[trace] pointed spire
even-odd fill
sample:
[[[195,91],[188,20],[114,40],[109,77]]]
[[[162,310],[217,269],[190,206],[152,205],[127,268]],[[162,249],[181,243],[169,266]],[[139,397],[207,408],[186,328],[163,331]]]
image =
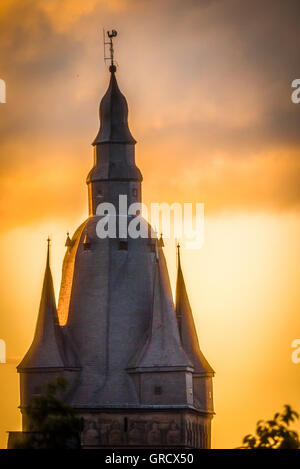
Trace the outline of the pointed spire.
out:
[[[69,235],[69,232],[67,232],[67,236],[65,244],[66,247],[72,247],[73,245],[73,243]]]
[[[163,235],[161,232],[160,237],[158,242],[159,246],[160,247],[164,247],[164,244]]]
[[[155,256],[154,269],[153,303],[152,308],[152,319],[149,336],[147,341],[142,349],[129,367],[144,368],[166,367],[170,368],[175,367],[192,369],[193,365],[187,356],[181,345],[176,322],[176,317],[172,300],[172,294],[165,259],[161,249],[156,241],[157,256]]]
[[[100,129],[93,143],[95,145],[106,143],[112,143],[135,144],[136,140],[132,136],[128,126],[128,107],[126,99],[119,89],[115,75],[116,69],[115,65],[112,64],[109,69],[111,74],[108,90],[102,99],[100,105]]]
[[[48,235],[47,242],[47,253],[46,268],[49,267],[50,270],[50,246],[51,240],[49,236]]]
[[[180,245],[178,242],[177,247],[177,272],[176,295],[175,308],[181,342],[184,349],[194,366],[195,373],[206,374],[210,374],[214,372],[202,353],[200,349],[192,312],[187,293],[181,266],[180,255]]]
[[[63,353],[60,349],[59,342],[60,338],[58,336],[61,331],[59,329],[59,324],[56,307],[52,276],[50,266],[50,237],[47,240],[47,253],[45,273],[38,317],[33,341],[27,353],[18,367],[18,371],[30,368],[59,368],[64,367],[63,358]]]

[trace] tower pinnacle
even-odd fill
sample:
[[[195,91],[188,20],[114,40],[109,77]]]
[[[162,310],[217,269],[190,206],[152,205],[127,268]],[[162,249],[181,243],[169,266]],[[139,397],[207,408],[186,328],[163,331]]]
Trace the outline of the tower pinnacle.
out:
[[[178,241],[176,246],[177,252],[177,261],[179,265],[180,262],[180,245]]]
[[[129,129],[127,102],[117,83],[113,44],[117,32],[113,30],[104,34],[109,70],[109,86],[100,103],[100,128],[93,144],[94,162],[87,178],[89,205],[89,216],[77,229],[71,238],[67,235],[59,300],[57,311],[50,265],[50,238],[47,239],[47,258],[37,324],[32,344],[18,368],[20,374],[21,406],[24,432],[32,429],[33,420],[30,405],[32,397],[40,393],[44,385],[58,377],[64,377],[68,383],[67,391],[60,396],[63,402],[71,406],[84,423],[81,441],[83,448],[123,447],[140,448],[210,448],[210,422],[213,416],[212,383],[213,371],[201,352],[179,260],[179,245],[177,246],[178,268],[175,308],[166,261],[163,250],[163,239],[144,218],[135,221],[148,227],[148,236],[131,237],[129,230],[126,242],[120,222],[125,222],[127,229],[132,220],[128,207],[135,204],[137,216],[142,199],[142,175],[135,162],[135,141]],[[108,205],[115,207],[116,234],[106,232],[105,238],[98,233],[99,223],[107,222],[103,216]]]
[[[199,374],[212,376],[214,372],[202,353],[200,349],[196,330],[192,312],[187,293],[184,279],[180,259],[180,245],[178,242],[177,247],[177,267],[176,296],[175,307],[178,326],[182,346],[188,356],[194,364],[195,372]]]
[[[18,366],[18,371],[21,372],[26,369],[49,368],[61,368],[64,366],[63,357],[63,353],[60,347],[60,338],[61,330],[58,329],[58,321],[55,298],[52,275],[50,265],[50,239],[48,236],[47,243],[47,252],[46,265],[42,293],[34,338],[30,348],[20,364]]]
[[[50,249],[51,241],[50,236],[48,236],[47,241],[47,253],[46,268],[50,267]]]
[[[100,129],[93,143],[94,146],[105,143],[117,143],[134,145],[136,142],[131,133],[128,126],[128,107],[126,99],[119,89],[115,75],[116,69],[114,61],[113,37],[117,37],[117,30],[107,31],[109,42],[105,42],[105,35],[104,38],[104,61],[110,60],[110,65],[109,69],[111,74],[109,86],[104,96],[101,101],[99,113],[100,121]],[[109,55],[106,55],[105,45],[109,45]]]
[[[117,36],[117,31],[115,30],[107,31],[107,35],[109,39],[109,41],[105,41],[105,32],[103,29],[104,49],[104,60],[106,63],[106,60],[110,60],[110,65],[109,69],[112,73],[116,71],[116,67],[114,64],[114,53],[113,42],[113,38]],[[106,56],[106,52],[105,47],[107,44],[109,47],[109,56]]]

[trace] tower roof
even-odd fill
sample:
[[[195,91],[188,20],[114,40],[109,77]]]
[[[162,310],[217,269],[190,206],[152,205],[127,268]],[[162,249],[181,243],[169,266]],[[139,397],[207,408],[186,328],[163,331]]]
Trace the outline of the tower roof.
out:
[[[214,371],[208,363],[200,349],[192,312],[187,293],[184,279],[181,266],[179,246],[178,244],[178,267],[177,276],[175,306],[181,342],[184,349],[194,366],[194,372],[201,374],[214,373]]]
[[[100,129],[92,145],[107,143],[112,143],[135,144],[136,142],[131,133],[128,126],[128,107],[126,99],[119,89],[115,74],[116,70],[115,65],[111,65],[110,70],[111,76],[109,86],[106,93],[103,97],[100,104]]]
[[[22,361],[18,366],[18,371],[35,368],[57,368],[64,367],[63,356],[63,352],[60,350],[62,341],[60,336],[61,332],[58,321],[52,277],[50,266],[50,241],[48,238],[47,256],[45,273],[37,323],[33,341],[28,351]]]
[[[193,364],[187,356],[181,345],[176,322],[176,317],[173,304],[170,284],[165,259],[163,255],[161,247],[156,242],[156,261],[154,265],[154,277],[153,298],[152,317],[149,336],[147,341],[138,357],[134,361],[136,362],[129,367],[143,368],[162,367],[176,367],[193,368]]]

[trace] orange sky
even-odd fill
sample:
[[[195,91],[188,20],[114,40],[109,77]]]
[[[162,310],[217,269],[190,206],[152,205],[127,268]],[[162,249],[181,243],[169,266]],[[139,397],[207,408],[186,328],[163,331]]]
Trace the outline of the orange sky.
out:
[[[237,447],[245,434],[253,431],[256,420],[269,417],[288,402],[299,411],[300,366],[291,362],[291,342],[300,336],[300,301],[299,292],[300,258],[300,183],[300,105],[290,103],[291,81],[299,76],[299,6],[296,1],[253,1],[249,7],[235,0],[211,1],[104,1],[47,0],[10,1],[0,3],[0,78],[5,79],[7,87],[7,104],[0,104],[0,193],[1,226],[0,338],[6,341],[10,363],[0,366],[0,447],[6,444],[5,430],[18,428],[18,378],[14,367],[31,342],[37,313],[45,259],[45,239],[49,233],[53,238],[52,265],[58,295],[66,230],[74,231],[87,213],[87,195],[85,178],[92,164],[92,143],[98,128],[98,106],[109,78],[102,59],[102,27],[119,30],[115,48],[118,65],[118,82],[128,101],[130,126],[137,141],[136,158],[144,177],[143,192],[145,202],[205,202],[205,244],[200,251],[182,250],[182,262],[203,351],[217,372],[214,382],[216,413],[213,428],[213,447]],[[165,248],[173,285],[175,280],[175,240],[169,240]]]

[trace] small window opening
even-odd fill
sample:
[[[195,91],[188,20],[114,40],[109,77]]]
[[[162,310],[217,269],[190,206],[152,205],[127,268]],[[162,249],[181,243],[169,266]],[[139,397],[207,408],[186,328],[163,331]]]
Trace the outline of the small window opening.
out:
[[[119,250],[128,250],[128,241],[127,241],[121,240],[123,241],[119,241]]]
[[[155,386],[154,389],[154,394],[157,395],[161,395],[162,393],[162,387],[160,386]]]
[[[133,188],[132,193],[133,196],[136,197],[137,197],[137,189],[135,188]]]
[[[128,430],[128,419],[126,416],[124,419],[124,432],[127,432]]]

